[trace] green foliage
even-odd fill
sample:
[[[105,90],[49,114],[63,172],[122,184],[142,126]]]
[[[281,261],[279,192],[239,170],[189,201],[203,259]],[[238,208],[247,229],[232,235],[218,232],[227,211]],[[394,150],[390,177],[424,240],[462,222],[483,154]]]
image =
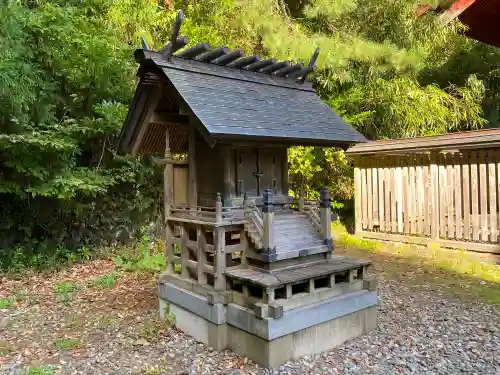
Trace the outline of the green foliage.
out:
[[[488,122],[498,125],[500,117],[500,51],[468,39],[458,32],[464,28],[457,22],[443,28],[432,15],[416,16],[417,0],[343,0],[332,2],[321,0],[242,0],[173,1],[141,0],[68,1],[52,0],[32,2],[4,0],[0,11],[0,204],[0,268],[20,271],[25,266],[41,268],[64,262],[82,261],[95,256],[88,250],[100,244],[113,245],[128,243],[146,222],[157,220],[161,204],[161,176],[149,160],[117,155],[114,149],[136,82],[133,54],[142,34],[153,48],[158,49],[168,41],[177,9],[183,9],[186,16],[181,32],[190,38],[190,43],[208,42],[213,46],[225,45],[263,56],[307,62],[317,46],[321,48],[313,81],[319,95],[334,109],[369,139],[404,137],[480,128]],[[295,195],[301,186],[309,199],[314,199],[320,187],[329,187],[333,200],[345,205],[337,209],[349,211],[352,204],[352,162],[341,150],[298,147],[290,151],[290,185]],[[117,259],[124,269],[163,269],[163,258],[151,247]]]
[[[175,315],[171,310],[170,304],[166,304],[163,314],[164,314],[163,318],[165,321],[168,327],[172,327],[174,326],[176,321],[176,317]]]
[[[54,287],[54,292],[58,294],[61,293],[69,293],[77,291],[79,287],[78,286],[77,284],[68,282],[59,282],[61,283],[56,283]]]
[[[0,299],[0,309],[6,309],[15,305],[15,300],[11,299]]]
[[[158,243],[153,242],[150,234],[148,234],[143,228],[142,235],[136,245],[136,246],[118,256],[113,259],[116,265],[125,271],[147,271],[158,272],[166,269],[166,263],[164,253]]]
[[[115,286],[120,276],[118,273],[114,272],[109,274],[100,277],[96,279],[92,280],[92,285],[103,288],[110,288]]]
[[[6,0],[0,11],[0,22],[3,26],[0,32],[0,189],[0,266],[5,269],[20,269],[24,265],[41,267],[66,260],[76,261],[88,258],[86,245],[127,241],[144,221],[156,216],[155,205],[159,190],[156,172],[148,163],[135,158],[114,155],[114,148],[135,84],[135,65],[132,54],[134,43],[130,44],[109,17],[115,2],[68,2],[46,1],[26,6],[16,0]]]
[[[54,375],[55,373],[52,367],[33,367],[29,369],[26,371],[20,373],[23,375]]]
[[[93,258],[94,254],[91,254],[90,248],[86,246],[81,246],[77,248],[70,249],[66,246],[58,245],[55,240],[50,241],[46,240],[42,241],[32,240],[27,243],[15,247],[10,249],[0,250],[0,268],[15,274],[23,272],[27,268],[31,268],[40,270],[58,268],[64,265],[82,261],[87,261]]]
[[[298,191],[302,182],[304,185],[304,194],[307,199],[319,199],[319,189],[323,187],[327,187],[331,194],[333,200],[344,201],[348,199],[352,196],[353,192],[351,168],[351,161],[342,150],[310,147],[296,147],[289,150],[289,170],[290,186],[292,190]]]
[[[59,350],[70,349],[80,348],[84,345],[83,344],[80,340],[74,339],[61,339],[63,340],[59,340],[54,343],[54,347]]]
[[[65,303],[63,304],[68,304],[73,301],[76,294],[80,288],[77,284],[69,282],[61,282],[54,285],[54,292],[56,295],[56,299],[60,302]]]

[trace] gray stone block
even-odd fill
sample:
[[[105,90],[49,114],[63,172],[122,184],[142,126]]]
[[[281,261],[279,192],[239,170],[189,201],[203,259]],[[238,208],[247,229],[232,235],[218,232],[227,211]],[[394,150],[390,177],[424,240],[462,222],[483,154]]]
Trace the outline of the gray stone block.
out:
[[[376,290],[378,286],[378,282],[375,278],[371,277],[369,277],[363,280],[363,289],[369,290],[370,291],[374,291]]]
[[[371,307],[298,331],[270,341],[261,338],[227,324],[227,344],[229,348],[237,353],[250,359],[263,367],[277,367],[290,360],[294,360],[307,355],[314,355],[341,346],[346,340],[351,340],[376,328],[377,308]]]
[[[245,356],[264,367],[277,367],[290,360],[297,359],[306,355],[312,355],[335,348],[345,342],[370,331],[376,327],[377,315],[377,307],[373,306],[350,313],[273,339],[268,340],[234,326],[228,323],[217,325],[173,303],[160,299],[160,312],[164,310],[165,304],[170,303],[170,310],[176,317],[176,326],[195,339],[218,350],[230,349],[241,355]],[[239,316],[241,320],[249,319],[248,325],[255,324],[254,331],[257,332],[264,327],[268,327],[265,322],[274,321],[278,322],[286,317],[286,313],[280,320],[268,319],[257,319],[251,310],[239,307],[238,311],[247,313]],[[365,291],[364,295],[374,293]]]
[[[256,317],[261,319],[269,316],[269,305],[265,303],[261,302],[257,302],[253,307],[253,311],[254,311]]]
[[[274,303],[272,304],[270,304],[270,314],[272,318],[277,319],[283,317],[284,313],[284,309],[282,305],[278,305]]]
[[[226,307],[222,304],[218,303],[212,305],[208,303],[206,297],[198,295],[169,283],[162,283],[159,288],[160,298],[177,305],[215,324],[222,324],[226,323]]]
[[[228,293],[224,292],[208,292],[207,295],[207,300],[209,304],[213,305],[218,304],[222,304],[227,305],[228,301]]]
[[[351,293],[332,298],[307,306],[302,307],[284,312],[283,316],[279,319],[269,318],[258,319],[253,311],[234,304],[228,304],[227,309],[227,322],[231,325],[267,340],[275,339],[313,326],[319,324],[377,305],[378,301],[377,294],[373,291],[363,290]]]
[[[195,339],[217,350],[223,350],[227,348],[227,325],[225,324],[218,325],[210,322],[203,318],[181,307],[174,304],[170,304],[170,311],[176,316],[176,326],[181,330]],[[168,302],[160,298],[160,312]]]

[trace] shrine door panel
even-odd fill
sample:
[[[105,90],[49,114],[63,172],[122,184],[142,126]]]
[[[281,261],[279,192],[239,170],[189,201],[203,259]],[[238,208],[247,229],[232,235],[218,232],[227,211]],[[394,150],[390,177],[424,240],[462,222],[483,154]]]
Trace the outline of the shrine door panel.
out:
[[[237,166],[236,180],[237,194],[239,196],[243,196],[245,192],[250,197],[259,196],[257,179],[254,174],[257,170],[257,150],[253,148],[242,148],[237,150],[236,162]]]
[[[269,149],[263,148],[258,150],[259,158],[259,169],[261,173],[260,182],[260,194],[262,194],[265,189],[271,189],[274,195],[281,194],[281,159],[280,150],[275,148]]]

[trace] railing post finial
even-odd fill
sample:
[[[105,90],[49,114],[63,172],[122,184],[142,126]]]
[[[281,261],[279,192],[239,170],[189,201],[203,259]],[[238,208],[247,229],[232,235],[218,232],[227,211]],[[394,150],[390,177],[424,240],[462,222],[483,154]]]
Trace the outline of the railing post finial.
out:
[[[221,194],[219,193],[217,193],[216,200],[216,222],[218,223],[222,221],[222,203]]]
[[[271,189],[265,189],[262,200],[263,201],[263,205],[262,212],[264,213],[268,213],[273,212],[272,195]]]
[[[322,208],[326,208],[330,209],[331,203],[331,196],[328,189],[324,187],[320,189],[320,207]]]

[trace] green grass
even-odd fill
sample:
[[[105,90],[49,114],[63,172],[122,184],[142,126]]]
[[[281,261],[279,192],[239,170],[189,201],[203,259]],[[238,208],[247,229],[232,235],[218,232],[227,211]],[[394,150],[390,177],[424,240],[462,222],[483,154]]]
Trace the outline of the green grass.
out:
[[[120,277],[121,276],[117,273],[113,272],[113,273],[108,274],[92,280],[92,285],[102,288],[113,288]]]
[[[56,297],[58,301],[63,303],[68,304],[73,300],[76,293],[79,289],[80,288],[77,284],[69,282],[59,282],[61,283],[56,283],[54,286],[54,291],[56,295]]]
[[[5,309],[13,306],[17,302],[13,299],[0,299],[0,309]]]
[[[68,282],[59,282],[61,283],[56,283],[54,287],[54,291],[56,294],[67,293],[71,293],[77,291],[79,287],[78,286],[77,284]]]
[[[385,275],[394,278],[401,277],[402,272],[414,272],[419,280],[442,286],[448,288],[457,294],[463,296],[469,296],[486,300],[495,303],[500,303],[500,266],[483,261],[476,253],[466,251],[435,247],[427,247],[414,245],[393,243],[360,239],[347,233],[340,224],[334,223],[332,230],[336,246],[345,249],[344,254],[361,257],[371,257],[374,263],[383,263],[382,268]]]
[[[59,350],[70,349],[80,348],[84,345],[83,344],[80,340],[74,339],[64,339],[57,341],[54,343],[54,347]]]
[[[25,375],[54,375],[55,373],[51,368],[47,367],[34,367],[20,374]]]
[[[112,317],[106,316],[102,317],[101,317],[98,322],[98,327],[100,328],[104,328],[111,327],[115,322],[115,321]]]

